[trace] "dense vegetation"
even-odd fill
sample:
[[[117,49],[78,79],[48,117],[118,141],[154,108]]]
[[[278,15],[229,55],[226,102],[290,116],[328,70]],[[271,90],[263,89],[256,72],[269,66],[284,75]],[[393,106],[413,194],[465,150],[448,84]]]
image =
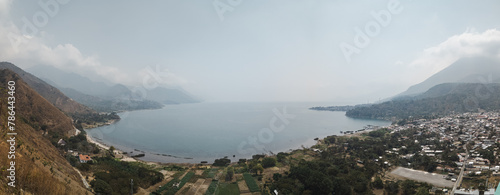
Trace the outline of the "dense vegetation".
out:
[[[69,114],[74,120],[77,127],[77,128],[83,123],[91,125],[95,125],[97,123],[104,123],[108,122],[112,120],[119,120],[120,118],[115,111],[110,113],[102,113],[104,114],[96,113],[81,113]]]
[[[119,161],[109,157],[103,157],[99,158],[95,158],[95,163],[91,166],[94,173],[95,179],[90,182],[96,193],[109,194],[130,194],[131,184],[131,179],[133,179],[133,188],[134,192],[137,192],[138,187],[146,188],[163,180],[163,174],[157,171],[154,171],[144,167],[139,163],[134,163]]]
[[[397,194],[401,192],[405,194],[419,194],[416,192],[427,194],[431,186],[427,184],[418,183],[410,181],[401,182],[385,181],[380,179],[385,171],[391,166],[400,166],[423,170],[432,171],[436,170],[436,158],[417,154],[421,150],[420,145],[415,143],[415,139],[422,144],[435,145],[437,150],[443,150],[444,165],[455,166],[451,158],[457,157],[450,150],[450,142],[430,139],[437,136],[430,132],[424,135],[417,136],[417,130],[410,130],[392,133],[384,128],[367,134],[362,137],[344,137],[330,136],[325,139],[325,144],[316,146],[322,152],[316,153],[306,150],[296,152],[316,156],[311,160],[295,159],[291,156],[286,156],[284,161],[290,161],[290,171],[283,174],[274,174],[273,180],[270,184],[270,190],[276,190],[281,194],[371,194],[373,189],[384,189],[386,194]],[[412,154],[417,153],[412,159],[402,159],[400,155]],[[386,153],[394,148],[401,148],[398,154]],[[411,139],[403,139],[403,137],[414,137]]]
[[[219,159],[215,159],[213,165],[214,166],[228,166],[231,162],[231,160],[227,158],[223,158]]]
[[[363,106],[347,111],[346,116],[357,118],[392,119],[421,118],[440,116],[446,115],[452,113],[459,113],[476,111],[480,109],[488,111],[500,109],[500,84],[443,84],[435,87],[423,94],[415,97],[400,98],[396,100],[386,102],[369,106]]]

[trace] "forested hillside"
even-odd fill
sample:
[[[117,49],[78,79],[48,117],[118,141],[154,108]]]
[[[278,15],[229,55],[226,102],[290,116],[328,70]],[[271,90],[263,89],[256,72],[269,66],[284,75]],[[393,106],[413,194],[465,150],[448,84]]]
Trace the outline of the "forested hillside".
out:
[[[466,83],[456,84],[444,84],[438,85],[432,88],[425,93],[415,97],[389,101],[382,103],[364,107],[360,107],[347,111],[346,116],[357,118],[392,119],[402,119],[410,117],[417,117],[438,116],[451,113],[472,112],[483,110],[489,111],[500,109],[500,84],[490,83],[492,84],[480,84]]]

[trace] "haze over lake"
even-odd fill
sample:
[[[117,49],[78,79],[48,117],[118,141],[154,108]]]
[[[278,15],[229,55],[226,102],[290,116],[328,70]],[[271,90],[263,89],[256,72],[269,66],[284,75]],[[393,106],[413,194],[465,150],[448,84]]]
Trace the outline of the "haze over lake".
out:
[[[167,105],[163,109],[153,110],[144,110],[120,113],[121,120],[114,124],[93,129],[86,130],[93,138],[108,145],[112,145],[126,152],[143,153],[136,150],[144,151],[146,155],[143,160],[163,162],[185,162],[198,163],[202,161],[210,161],[227,156],[233,161],[243,158],[248,158],[255,154],[286,151],[299,148],[303,146],[308,147],[315,143],[314,138],[321,138],[331,135],[339,135],[340,131],[359,130],[368,125],[386,126],[391,124],[387,121],[354,119],[346,117],[344,112],[334,112],[309,110],[310,107],[318,106],[318,103],[199,103],[195,104]]]

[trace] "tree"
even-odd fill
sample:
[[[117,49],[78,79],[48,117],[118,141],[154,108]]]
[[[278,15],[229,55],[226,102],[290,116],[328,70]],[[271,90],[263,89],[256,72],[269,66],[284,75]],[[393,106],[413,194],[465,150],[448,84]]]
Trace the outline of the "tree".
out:
[[[282,163],[287,159],[285,158],[289,155],[288,154],[283,152],[279,152],[277,155],[277,161]]]
[[[274,181],[278,181],[279,179],[283,177],[282,175],[278,173],[274,173],[273,175],[273,179]]]
[[[98,154],[100,151],[99,147],[94,147],[94,150],[91,152],[94,154]]]
[[[233,167],[229,167],[228,169],[227,167],[226,181],[231,181],[234,175],[234,169]]]
[[[432,162],[430,163],[425,167],[426,171],[431,173],[435,171],[437,167],[438,164],[436,162]]]
[[[89,183],[93,186],[92,187],[97,194],[112,194],[113,192],[113,191],[110,185],[104,181],[100,179],[96,179]]]
[[[335,144],[336,140],[336,136],[329,136],[324,139],[325,143],[330,144]]]
[[[226,166],[230,164],[231,160],[226,158],[221,158],[223,159],[216,159],[213,164],[213,166]]]
[[[376,177],[373,183],[373,187],[377,189],[382,189],[384,188],[384,184],[381,178],[380,177]]]
[[[262,160],[262,164],[263,168],[267,168],[276,166],[276,159],[271,157],[267,157]]]
[[[115,149],[115,147],[114,146],[110,146],[109,151],[110,149],[110,151],[112,154]]]
[[[399,190],[399,186],[398,183],[390,181],[386,182],[385,188],[384,186],[386,192],[388,193],[386,194],[393,195],[398,194]]]
[[[257,174],[259,171],[261,175],[262,174],[264,170],[263,166],[259,163],[260,164],[257,164],[254,168]]]
[[[421,187],[417,189],[417,191],[416,195],[429,195],[429,191],[428,189],[424,187]]]
[[[416,187],[416,183],[414,181],[410,180],[406,180],[402,182],[402,186],[403,194],[415,194]]]

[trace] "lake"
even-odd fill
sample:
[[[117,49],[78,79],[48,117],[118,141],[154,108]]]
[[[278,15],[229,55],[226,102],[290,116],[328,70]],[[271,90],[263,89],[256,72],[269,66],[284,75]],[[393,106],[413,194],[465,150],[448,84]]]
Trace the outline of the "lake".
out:
[[[113,146],[123,151],[135,154],[146,153],[141,159],[148,161],[182,163],[198,163],[202,161],[213,162],[214,159],[221,158],[226,156],[234,162],[241,158],[249,158],[255,154],[284,152],[303,147],[309,147],[315,144],[314,138],[323,138],[329,135],[340,135],[340,131],[349,131],[363,129],[366,125],[388,126],[391,122],[378,120],[353,119],[345,116],[345,112],[313,111],[308,108],[315,106],[326,106],[334,104],[317,105],[319,103],[197,103],[195,104],[167,105],[162,109],[133,111],[120,113],[121,120],[111,125],[86,130],[96,141]]]

